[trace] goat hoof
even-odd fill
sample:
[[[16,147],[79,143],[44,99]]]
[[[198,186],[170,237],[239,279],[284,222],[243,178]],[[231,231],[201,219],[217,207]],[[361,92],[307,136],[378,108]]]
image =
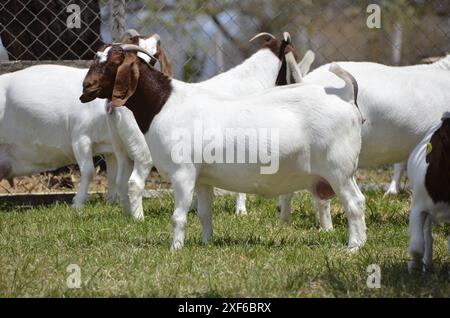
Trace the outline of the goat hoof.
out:
[[[106,200],[106,203],[109,204],[116,204],[120,203],[119,197],[116,195],[111,195],[113,196],[108,196]]]
[[[422,273],[423,269],[423,265],[421,262],[409,261],[408,261],[407,265],[409,274],[417,274]]]
[[[347,249],[349,253],[353,254],[357,252],[363,247],[364,243],[351,243],[353,244],[349,244]]]
[[[321,226],[319,227],[319,231],[322,232],[332,232],[334,231],[334,227],[332,225],[330,226],[323,227]]]
[[[390,187],[384,194],[383,197],[394,196],[398,195],[399,192],[398,189]]]
[[[174,241],[176,242],[173,242],[171,247],[171,251],[173,251],[173,252],[181,250],[183,246],[183,243],[179,241]]]
[[[77,209],[81,209],[85,207],[85,204],[80,202],[73,202],[71,206],[72,208]]]
[[[246,215],[248,214],[246,209],[237,209],[236,212],[237,215]]]
[[[290,218],[288,219],[280,218],[280,224],[284,226],[286,226],[290,224],[291,220]]]
[[[135,221],[136,220],[140,221],[144,220],[144,216],[143,212],[139,212],[140,213],[133,214],[132,217]]]

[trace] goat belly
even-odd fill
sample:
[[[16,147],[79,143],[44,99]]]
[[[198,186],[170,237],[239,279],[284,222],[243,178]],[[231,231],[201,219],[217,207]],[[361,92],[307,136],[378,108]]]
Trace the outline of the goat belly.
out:
[[[312,176],[306,173],[293,173],[293,171],[286,171],[281,167],[279,173],[265,175],[259,174],[259,166],[246,164],[228,164],[224,165],[218,164],[204,165],[198,178],[198,183],[206,184],[230,191],[258,194],[267,197],[272,197],[298,190],[305,189],[310,189],[317,177]],[[251,173],[252,169],[258,169],[258,171]],[[235,169],[238,167],[242,167],[242,169]]]

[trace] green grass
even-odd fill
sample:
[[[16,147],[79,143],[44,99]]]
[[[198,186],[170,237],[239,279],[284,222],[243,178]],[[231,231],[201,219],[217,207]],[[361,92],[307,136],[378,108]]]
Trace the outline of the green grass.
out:
[[[357,253],[352,255],[346,252],[347,222],[338,200],[333,200],[332,209],[335,231],[328,233],[319,231],[315,225],[314,212],[309,194],[300,193],[295,196],[293,221],[289,226],[281,226],[277,221],[276,199],[266,200],[252,195],[248,201],[249,215],[244,217],[234,215],[234,196],[217,197],[214,203],[214,240],[208,247],[201,244],[201,230],[199,221],[194,213],[189,213],[186,244],[182,251],[174,253],[169,250],[172,236],[171,219],[173,198],[145,200],[145,221],[141,222],[122,217],[120,206],[106,206],[101,199],[93,201],[84,210],[72,210],[65,204],[27,209],[3,208],[0,213],[0,297],[36,296],[78,297],[82,296],[241,297],[449,297],[447,242],[448,229],[442,226],[435,227],[434,272],[411,277],[406,271],[408,237],[407,232],[410,193],[405,193],[395,198],[383,198],[382,192],[368,192],[366,215],[368,230],[368,243]],[[81,269],[82,285],[80,289],[69,289],[66,284],[68,275],[66,271],[68,264],[78,264]],[[367,266],[377,263],[381,269],[381,289],[367,288]]]

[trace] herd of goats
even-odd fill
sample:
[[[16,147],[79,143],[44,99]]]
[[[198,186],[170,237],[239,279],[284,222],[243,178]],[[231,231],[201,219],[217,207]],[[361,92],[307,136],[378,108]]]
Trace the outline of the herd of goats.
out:
[[[335,195],[340,199],[348,220],[348,250],[357,251],[366,242],[365,199],[355,180],[355,172],[360,167],[395,164],[395,173],[387,193],[395,194],[399,191],[400,179],[406,164],[413,196],[409,225],[409,271],[422,271],[432,267],[432,223],[450,221],[450,111],[450,55],[430,64],[395,67],[367,62],[343,62],[327,64],[310,71],[315,55],[310,51],[300,58],[286,31],[280,39],[268,33],[259,33],[250,41],[261,42],[260,49],[236,67],[201,83],[186,83],[172,78],[172,67],[158,35],[142,36],[134,30],[128,30],[122,42],[106,45],[99,49],[89,70],[55,65],[40,65],[0,76],[0,178],[12,182],[13,178],[58,168],[77,162],[81,175],[79,190],[73,200],[73,207],[83,207],[88,197],[88,186],[95,171],[92,159],[94,155],[103,154],[107,163],[108,202],[120,202],[126,215],[143,220],[142,198],[146,179],[152,167],[156,167],[160,175],[171,183],[175,202],[172,249],[183,248],[188,211],[194,206],[201,221],[203,242],[207,243],[212,237],[212,203],[215,187],[237,192],[236,213],[246,214],[245,192],[267,197],[280,196],[280,221],[290,222],[292,192],[304,189],[311,191],[318,222],[323,230],[332,230],[330,199]],[[244,156],[252,157],[256,149],[250,144],[251,132],[266,132],[256,135],[258,146],[267,148],[271,159],[276,160],[276,169],[270,171],[267,160],[236,160],[234,151],[228,159],[229,150],[244,149]],[[206,138],[194,139],[199,126],[217,137],[213,152]],[[227,130],[233,131],[233,137],[226,135]]]

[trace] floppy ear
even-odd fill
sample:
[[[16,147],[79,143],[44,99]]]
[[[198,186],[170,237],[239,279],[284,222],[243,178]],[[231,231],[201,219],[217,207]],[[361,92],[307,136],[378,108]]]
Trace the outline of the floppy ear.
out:
[[[115,80],[112,96],[111,104],[116,107],[123,106],[126,102],[134,93],[137,87],[138,82],[139,78],[139,66],[136,54],[127,53],[122,64],[118,67]]]
[[[157,56],[160,64],[161,70],[162,73],[170,77],[172,77],[172,65],[170,61],[164,51],[161,47],[159,42],[158,41],[157,48]]]

